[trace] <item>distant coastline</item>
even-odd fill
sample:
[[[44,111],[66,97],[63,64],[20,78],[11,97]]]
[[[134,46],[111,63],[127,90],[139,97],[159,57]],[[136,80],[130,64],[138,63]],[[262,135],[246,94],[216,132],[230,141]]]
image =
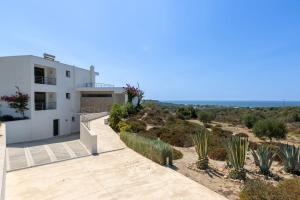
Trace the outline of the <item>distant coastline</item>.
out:
[[[177,104],[190,105],[198,105],[203,106],[207,105],[210,106],[216,106],[235,107],[248,107],[252,108],[259,107],[289,107],[300,106],[300,101],[204,101],[198,100],[200,101],[184,100],[169,100],[167,101],[161,101],[161,102]]]

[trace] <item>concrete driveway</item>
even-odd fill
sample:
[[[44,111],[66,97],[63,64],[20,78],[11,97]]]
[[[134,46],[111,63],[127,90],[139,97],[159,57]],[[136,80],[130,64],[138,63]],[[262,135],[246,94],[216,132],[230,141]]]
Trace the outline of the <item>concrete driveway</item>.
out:
[[[79,134],[71,134],[73,135],[64,136],[33,142],[21,143],[8,145],[6,150],[7,152],[7,171],[17,170],[40,165],[49,164],[55,162],[77,158],[90,155],[85,146],[80,142],[79,138]]]
[[[110,141],[111,146],[107,149],[116,148],[116,150],[97,155],[47,165],[7,173],[6,196],[8,200],[15,200],[19,199],[26,200],[54,199],[63,200],[80,200],[84,199],[91,200],[97,199],[106,200],[121,200],[125,199],[134,200],[156,200],[160,199],[171,200],[202,200],[225,200],[226,198],[182,175],[171,169],[157,164],[128,148],[123,148],[124,145],[113,131],[105,132],[107,138],[102,144]],[[93,131],[102,131],[101,126],[107,130],[101,120],[97,120],[101,124],[98,130],[93,129]]]

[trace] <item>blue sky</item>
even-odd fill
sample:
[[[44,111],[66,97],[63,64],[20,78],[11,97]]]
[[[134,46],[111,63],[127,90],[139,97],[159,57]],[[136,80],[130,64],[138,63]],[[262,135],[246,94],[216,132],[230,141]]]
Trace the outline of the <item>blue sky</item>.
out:
[[[300,1],[296,0],[250,0],[246,1],[234,0],[114,0],[58,1],[26,1],[2,0],[0,6],[0,56],[13,55],[41,55],[45,52],[56,55],[57,59],[62,62],[86,68],[93,64],[100,73],[99,82],[111,83],[117,85],[123,85],[127,83],[135,84],[139,82],[147,98],[165,100],[300,100]]]

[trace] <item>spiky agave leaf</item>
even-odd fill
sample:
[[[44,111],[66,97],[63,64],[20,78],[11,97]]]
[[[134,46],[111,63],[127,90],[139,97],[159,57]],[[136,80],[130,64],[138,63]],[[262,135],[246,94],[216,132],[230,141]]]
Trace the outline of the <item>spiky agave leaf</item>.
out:
[[[225,140],[225,146],[227,151],[228,157],[228,161],[233,168],[233,169],[230,174],[232,178],[237,179],[244,179],[246,175],[245,172],[244,167],[246,155],[246,151],[247,153],[249,143],[247,138],[237,136],[233,136],[228,138]]]
[[[208,141],[209,133],[206,129],[202,129],[194,135],[192,137],[193,142],[195,146],[195,149],[198,155],[198,160],[197,164],[198,168],[202,169],[206,169],[208,166],[208,149]]]
[[[276,152],[272,149],[270,145],[260,145],[257,149],[256,151],[252,149],[251,150],[256,166],[258,166],[260,169],[261,173],[266,175],[270,174],[270,170],[269,170],[276,155]]]
[[[293,173],[298,174],[300,171],[300,147],[296,147],[293,145],[285,144],[281,144],[279,149],[280,149],[279,154],[282,160],[283,160],[284,166],[285,171],[289,173]]]

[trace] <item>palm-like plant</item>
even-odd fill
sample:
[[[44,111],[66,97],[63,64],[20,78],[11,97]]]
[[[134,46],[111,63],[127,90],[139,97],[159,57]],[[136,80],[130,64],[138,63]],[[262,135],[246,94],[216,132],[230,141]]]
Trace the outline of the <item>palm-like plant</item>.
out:
[[[197,167],[200,169],[204,170],[208,168],[208,151],[207,149],[208,145],[208,141],[209,133],[206,129],[202,129],[194,135],[192,137],[193,142],[195,146],[195,149],[198,155]]]
[[[261,173],[265,175],[269,175],[270,174],[270,170],[269,170],[276,155],[276,152],[268,145],[260,145],[255,152],[255,150],[251,149],[251,151],[254,158],[255,163],[260,169]]]
[[[244,166],[246,155],[246,151],[247,153],[249,143],[247,138],[236,136],[231,136],[233,137],[226,138],[225,141],[225,146],[227,151],[228,157],[228,161],[229,163],[233,168],[230,173],[229,176],[234,179],[238,179],[243,180],[246,178],[246,172],[244,168]]]
[[[298,148],[293,145],[283,144],[281,144],[279,150],[280,148],[279,154],[284,164],[284,168],[286,172],[296,174],[300,172],[300,150],[299,146]]]

